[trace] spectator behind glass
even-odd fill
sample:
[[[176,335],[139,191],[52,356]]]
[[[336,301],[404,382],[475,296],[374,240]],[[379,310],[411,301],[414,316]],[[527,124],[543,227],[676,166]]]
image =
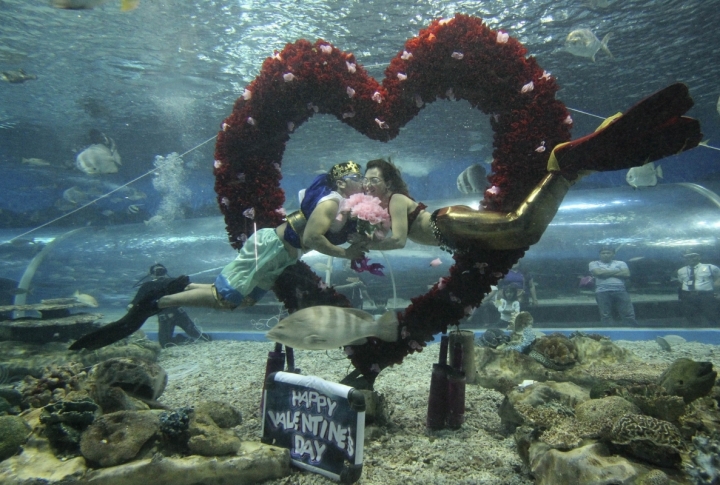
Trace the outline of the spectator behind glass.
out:
[[[525,307],[538,304],[534,280],[532,275],[524,273],[519,262],[514,264],[505,277],[497,284],[502,296],[503,289],[512,283],[519,289],[518,298],[522,306]]]
[[[716,326],[718,306],[714,291],[720,287],[720,268],[711,264],[702,264],[699,253],[690,251],[684,254],[686,265],[677,271],[678,280],[681,285],[679,293],[682,314],[687,320],[689,325],[697,325],[702,323]]]
[[[609,246],[603,246],[599,252],[600,260],[589,263],[589,271],[595,277],[596,283],[595,295],[600,314],[601,324],[605,326],[611,326],[613,322],[613,310],[617,311],[625,325],[636,326],[636,322],[634,308],[624,283],[631,275],[625,262],[614,260],[615,250]]]
[[[513,283],[505,287],[502,297],[498,296],[495,301],[495,305],[500,314],[500,324],[506,326],[513,322],[514,315],[520,312],[520,303],[518,299],[520,288],[517,284]]]

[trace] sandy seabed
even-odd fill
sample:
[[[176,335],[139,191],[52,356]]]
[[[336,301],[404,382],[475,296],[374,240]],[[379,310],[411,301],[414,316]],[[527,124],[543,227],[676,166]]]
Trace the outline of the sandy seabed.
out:
[[[534,483],[519,456],[512,436],[504,436],[497,410],[503,398],[502,394],[476,385],[468,385],[466,389],[466,420],[460,430],[426,431],[425,422],[432,364],[437,362],[439,345],[430,345],[421,352],[408,356],[401,366],[385,369],[375,382],[375,390],[385,397],[389,422],[380,438],[365,445],[362,477],[357,483],[366,485],[423,484],[452,484],[529,485]],[[169,373],[169,383],[159,401],[171,407],[187,406],[202,400],[220,400],[231,404],[242,412],[243,423],[234,430],[242,440],[259,441],[261,436],[260,401],[267,353],[274,348],[271,343],[226,340],[169,348],[162,352],[158,363]],[[618,345],[630,349],[647,363],[668,364],[681,357],[713,362],[715,368],[720,367],[720,347],[693,342],[677,343],[671,352],[665,352],[653,341],[618,341]],[[296,363],[304,375],[314,375],[337,383],[352,369],[341,350],[326,351],[295,351]],[[338,483],[318,475],[293,468],[290,477],[263,482],[272,485],[309,485]]]

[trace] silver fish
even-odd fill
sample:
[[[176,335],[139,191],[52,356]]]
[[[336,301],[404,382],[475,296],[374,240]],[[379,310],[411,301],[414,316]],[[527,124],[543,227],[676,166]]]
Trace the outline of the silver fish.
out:
[[[327,306],[314,306],[297,311],[281,321],[266,334],[266,338],[272,341],[279,342],[293,348],[309,350],[320,350],[333,349],[348,345],[357,345],[365,343],[367,337],[376,337],[384,341],[393,342],[398,340],[398,322],[395,312],[391,311],[385,313],[376,321],[371,314],[358,309]]]
[[[36,80],[38,76],[26,73],[23,69],[19,69],[12,71],[4,71],[0,73],[0,80],[15,84],[23,83],[29,80]]]
[[[116,148],[114,141],[110,140],[112,145],[98,144],[91,145],[78,154],[76,158],[76,166],[79,170],[92,175],[97,174],[118,173],[118,165],[121,165],[121,158]]]
[[[457,187],[460,192],[464,194],[475,193],[483,193],[487,187],[486,170],[482,165],[476,163],[465,169],[457,178]]]
[[[662,350],[669,352],[673,349],[672,348],[670,344],[665,338],[658,336],[657,336],[655,340]]]
[[[626,175],[626,180],[628,184],[635,188],[642,187],[648,187],[657,185],[658,179],[663,177],[662,167],[659,164],[656,168],[653,162],[651,162],[641,166],[629,169]]]
[[[49,166],[52,165],[48,162],[42,159],[38,158],[22,158],[21,160],[22,164],[26,164],[34,166]]]
[[[597,52],[602,49],[608,56],[613,57],[607,45],[612,33],[608,33],[601,42],[590,29],[578,29],[571,32],[566,38],[564,50],[574,55],[582,57],[589,57],[594,63]]]
[[[81,190],[76,186],[70,188],[63,191],[63,199],[73,204],[77,204],[82,202],[87,199],[87,195]]]

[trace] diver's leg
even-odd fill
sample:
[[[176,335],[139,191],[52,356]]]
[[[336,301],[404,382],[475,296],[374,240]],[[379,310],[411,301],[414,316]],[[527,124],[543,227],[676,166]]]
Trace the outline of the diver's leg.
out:
[[[164,296],[158,300],[158,308],[164,308],[184,306],[193,307],[201,307],[217,309],[223,308],[219,304],[213,293],[211,285],[205,287],[195,288],[171,295]]]
[[[174,316],[173,320],[174,324],[180,327],[187,335],[193,339],[197,340],[202,336],[201,332],[190,317],[183,308],[176,308],[177,313]]]
[[[160,346],[164,348],[167,344],[171,342],[175,326],[166,314],[158,314],[158,341]]]

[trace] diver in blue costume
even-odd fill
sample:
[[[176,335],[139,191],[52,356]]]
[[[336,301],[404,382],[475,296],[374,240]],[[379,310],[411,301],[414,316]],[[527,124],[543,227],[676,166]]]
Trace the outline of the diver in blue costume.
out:
[[[329,173],[318,176],[306,190],[301,192],[301,209],[289,215],[286,222],[275,228],[264,228],[257,231],[246,241],[235,260],[226,266],[213,284],[190,284],[187,275],[159,283],[131,306],[127,314],[119,320],[83,336],[70,346],[71,350],[98,349],[128,336],[140,328],[146,319],[166,308],[175,307],[205,307],[230,310],[252,306],[272,287],[275,281],[285,269],[296,263],[303,252],[313,250],[331,256],[353,260],[364,256],[364,247],[360,244],[353,244],[345,248],[338,245],[348,241],[348,236],[355,232],[354,222],[348,220],[347,213],[339,213],[341,199],[363,191],[361,167],[351,160],[334,166]]]

